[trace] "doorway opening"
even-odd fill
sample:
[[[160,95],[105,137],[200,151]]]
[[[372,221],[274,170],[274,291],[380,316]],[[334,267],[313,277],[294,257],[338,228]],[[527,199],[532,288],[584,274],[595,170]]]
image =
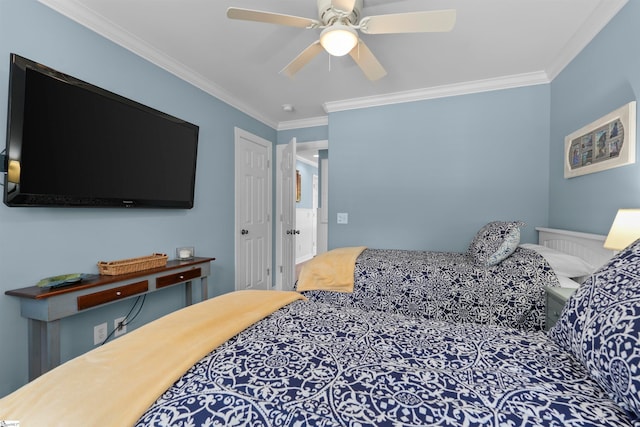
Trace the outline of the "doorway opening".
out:
[[[290,255],[293,259],[283,259],[283,253],[290,253],[283,250],[283,239],[290,237],[284,235],[288,230],[276,224],[276,289],[292,290],[294,284],[287,278],[292,277],[294,283],[297,278],[300,265],[318,254],[327,251],[328,217],[328,160],[326,155],[322,158],[318,157],[319,150],[328,150],[328,141],[324,140],[296,144],[296,169],[300,178],[301,192],[296,191],[296,196],[300,196],[299,200],[295,199],[295,240],[294,251]],[[279,175],[276,180],[277,184],[276,218],[282,219],[282,179]],[[277,145],[277,175],[281,174],[282,153],[285,149],[283,145]],[[293,271],[283,271],[284,267]]]

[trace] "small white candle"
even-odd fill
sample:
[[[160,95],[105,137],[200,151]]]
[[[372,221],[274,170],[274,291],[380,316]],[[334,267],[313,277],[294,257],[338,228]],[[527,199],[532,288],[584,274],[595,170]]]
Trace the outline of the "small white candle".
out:
[[[191,255],[191,253],[189,249],[181,249],[179,252],[179,257],[182,258],[189,258]]]

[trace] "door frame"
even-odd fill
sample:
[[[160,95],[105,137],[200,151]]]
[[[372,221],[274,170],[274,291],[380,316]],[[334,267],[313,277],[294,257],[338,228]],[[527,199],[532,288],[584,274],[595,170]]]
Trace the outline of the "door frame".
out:
[[[282,214],[281,202],[282,200],[282,189],[280,184],[282,181],[282,174],[280,166],[282,159],[282,151],[286,146],[286,144],[278,144],[276,147],[276,194],[276,209],[275,216],[276,220],[275,235],[276,256],[275,273],[273,277],[275,278],[275,288],[282,291],[283,275],[281,270],[282,262],[282,250],[283,246],[282,233],[282,224],[280,219]],[[303,150],[310,150],[315,149],[320,150],[329,148],[328,140],[318,140],[307,142],[297,142],[298,149]],[[292,261],[295,263],[295,259]]]
[[[238,260],[241,255],[240,246],[240,241],[241,237],[238,218],[240,214],[239,206],[244,194],[237,186],[238,162],[237,152],[239,141],[245,139],[266,147],[268,167],[267,178],[267,219],[270,224],[267,228],[266,260],[265,264],[271,270],[273,265],[273,256],[272,252],[273,244],[273,224],[271,217],[273,210],[273,196],[272,163],[273,143],[270,141],[253,134],[238,127],[234,127],[234,225],[233,229],[234,235],[234,289],[237,289],[237,282]],[[273,271],[270,271],[268,284],[269,288],[273,288]]]

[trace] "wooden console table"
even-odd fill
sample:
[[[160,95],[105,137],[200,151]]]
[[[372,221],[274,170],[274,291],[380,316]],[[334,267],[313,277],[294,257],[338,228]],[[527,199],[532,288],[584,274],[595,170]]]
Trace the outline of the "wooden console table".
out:
[[[210,274],[210,264],[215,258],[198,258],[186,261],[172,260],[167,262],[166,266],[137,272],[113,276],[101,275],[91,276],[76,284],[54,288],[45,288],[34,286],[6,291],[6,295],[20,297],[21,315],[28,320],[29,381],[60,364],[60,319],[114,302],[153,292],[174,285],[185,284],[186,306],[193,303],[191,283],[196,279],[200,279],[202,300],[208,299],[207,279]]]

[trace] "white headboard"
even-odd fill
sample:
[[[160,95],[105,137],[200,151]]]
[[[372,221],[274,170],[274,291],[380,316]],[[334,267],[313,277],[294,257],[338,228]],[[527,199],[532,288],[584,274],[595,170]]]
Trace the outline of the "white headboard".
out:
[[[616,251],[605,249],[603,246],[606,236],[602,235],[579,232],[566,230],[536,227],[538,234],[538,240],[539,244],[554,249],[582,258],[597,268],[598,268],[611,259],[612,256],[616,254]]]

